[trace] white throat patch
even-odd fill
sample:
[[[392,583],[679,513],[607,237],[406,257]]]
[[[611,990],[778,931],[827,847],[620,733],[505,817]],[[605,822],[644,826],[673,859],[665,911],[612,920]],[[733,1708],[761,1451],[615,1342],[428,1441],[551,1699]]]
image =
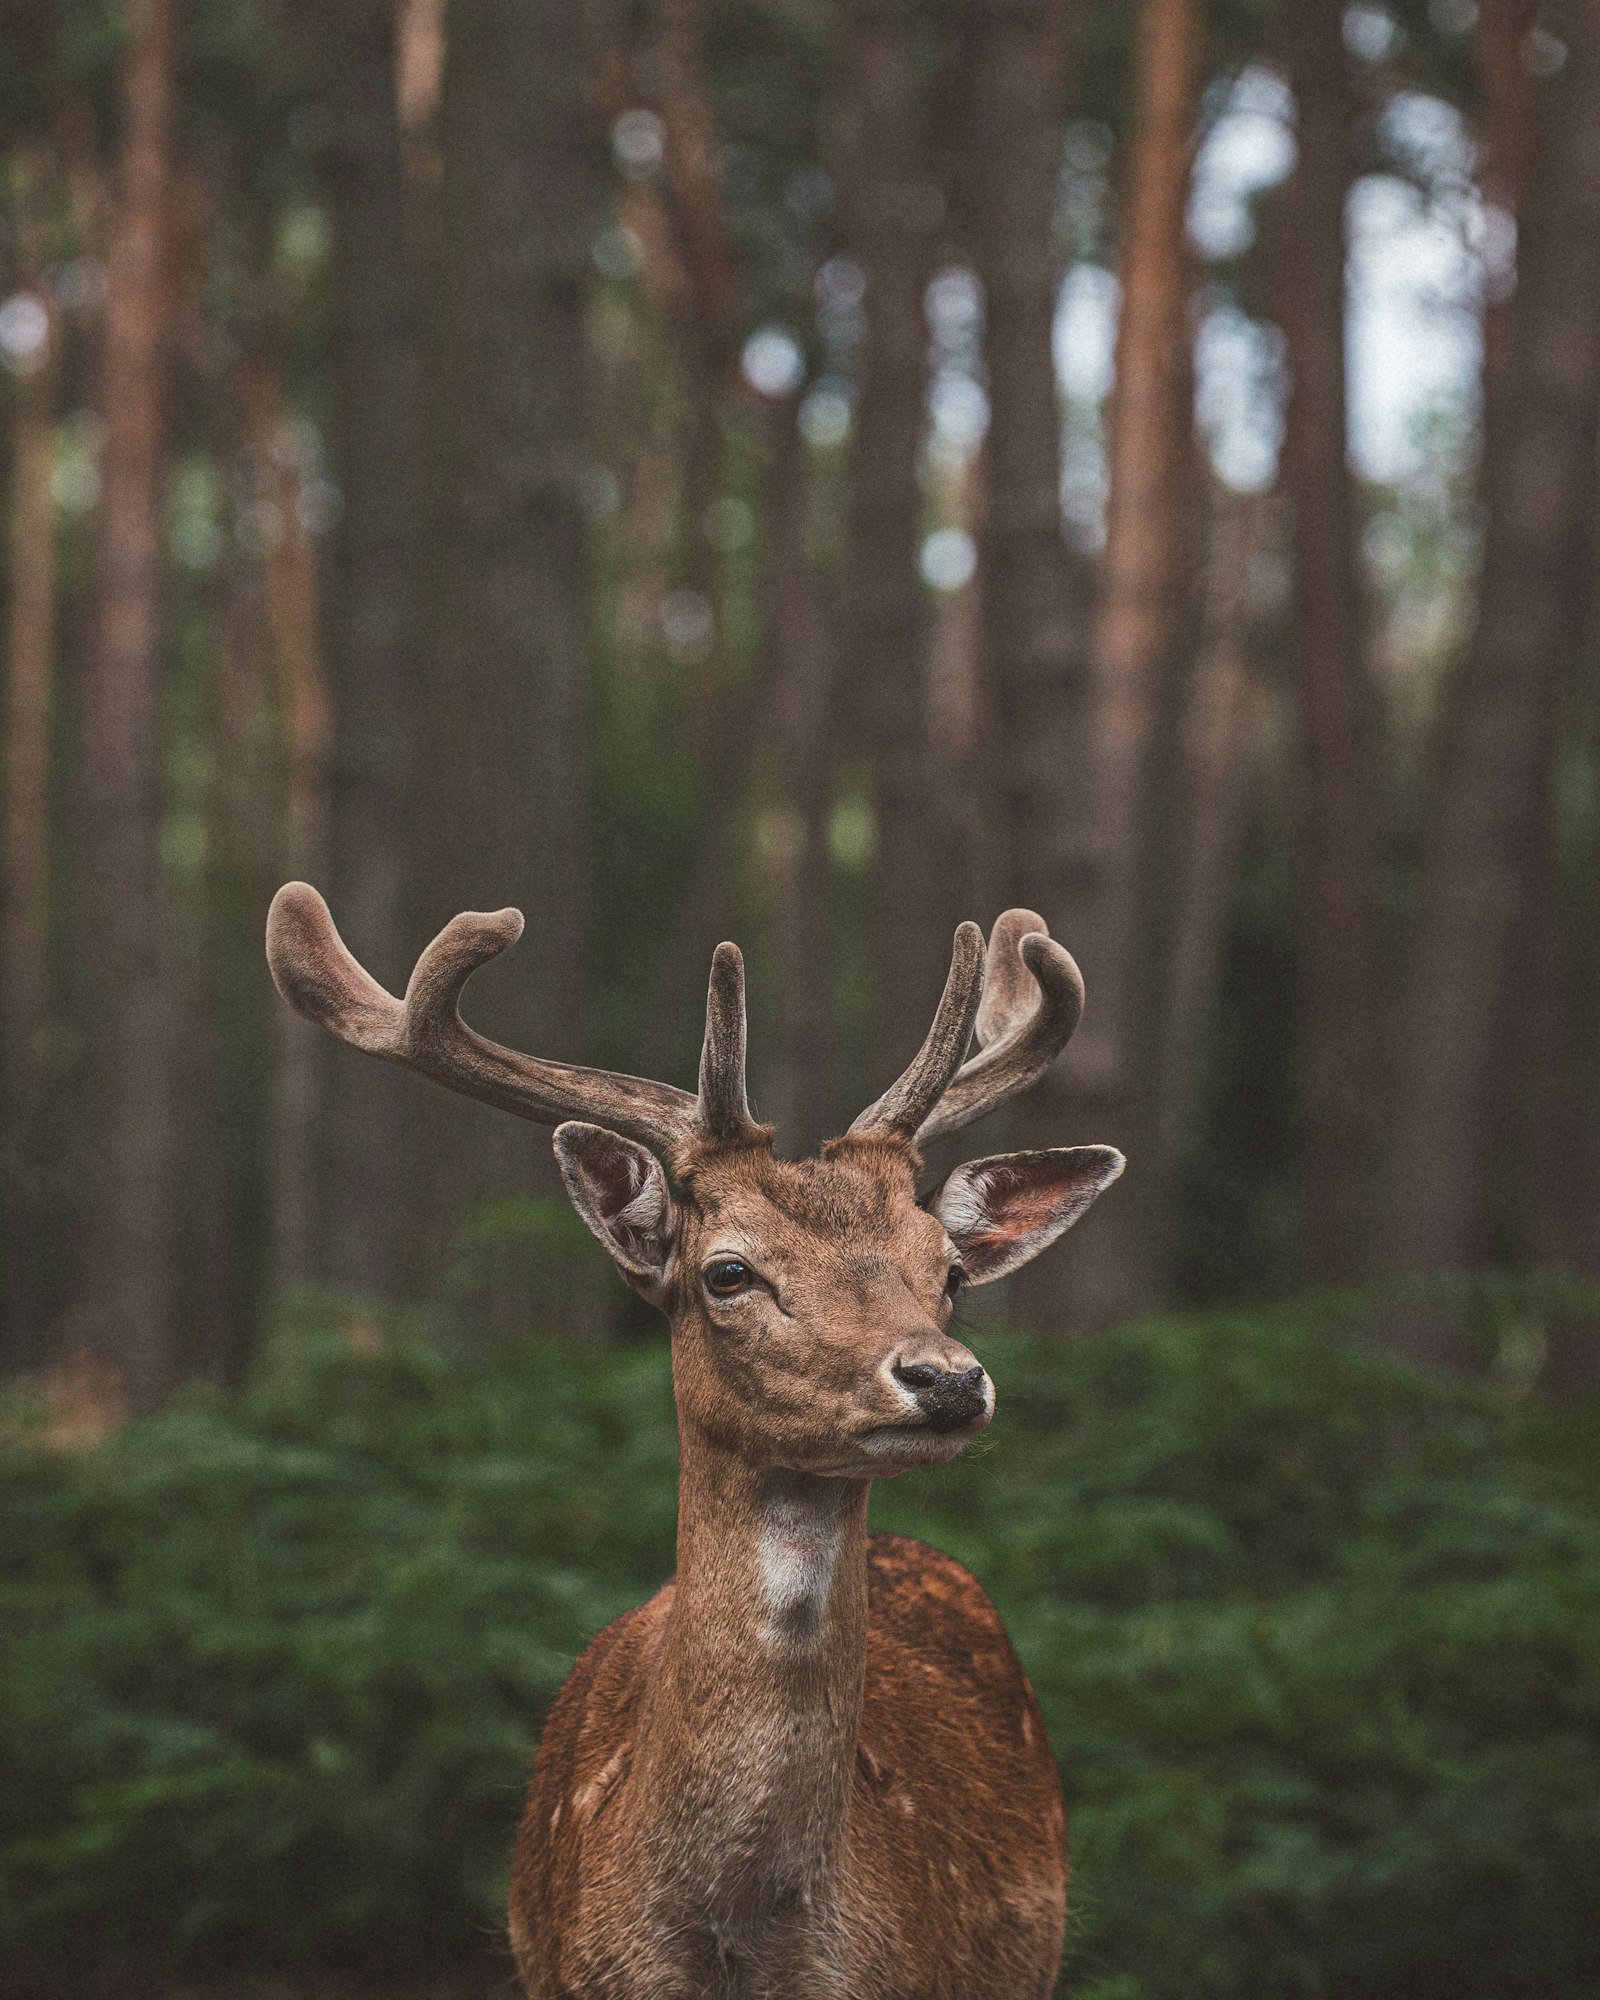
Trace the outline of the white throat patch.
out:
[[[841,1523],[836,1517],[785,1499],[770,1504],[760,1534],[759,1563],[766,1613],[761,1635],[768,1644],[802,1646],[817,1641],[841,1540]]]

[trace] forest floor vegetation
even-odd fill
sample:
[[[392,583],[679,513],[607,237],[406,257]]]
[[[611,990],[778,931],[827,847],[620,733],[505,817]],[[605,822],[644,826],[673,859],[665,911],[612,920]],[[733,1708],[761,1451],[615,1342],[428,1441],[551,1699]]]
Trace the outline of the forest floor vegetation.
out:
[[[965,1561],[990,1589],[1037,1687],[1062,1769],[1073,1830],[1074,1876],[1064,1992],[1079,2000],[1267,2000],[1327,1993],[1367,2000],[1449,1991],[1459,2000],[1557,2000],[1600,1992],[1592,1890],[1600,1864],[1600,1407],[1544,1404],[1524,1389],[1517,1359],[1554,1319],[1600,1314],[1593,1292],[1536,1278],[1472,1281],[1436,1294],[1502,1357],[1498,1378],[1470,1384],[1417,1371],[1363,1336],[1381,1305],[1347,1298],[1141,1324],[1074,1344],[977,1334],[1000,1391],[992,1435],[954,1467],[879,1486],[874,1524],[922,1536]],[[56,1442],[45,1412],[10,1406],[0,1453],[0,1989],[15,1997],[190,1995],[225,1977],[240,2000],[330,2000],[376,1990],[435,2000],[507,1990],[502,1880],[539,1719],[586,1639],[671,1570],[676,1454],[666,1344],[484,1346],[326,1314],[281,1335],[238,1391],[200,1391],[89,1446]]]

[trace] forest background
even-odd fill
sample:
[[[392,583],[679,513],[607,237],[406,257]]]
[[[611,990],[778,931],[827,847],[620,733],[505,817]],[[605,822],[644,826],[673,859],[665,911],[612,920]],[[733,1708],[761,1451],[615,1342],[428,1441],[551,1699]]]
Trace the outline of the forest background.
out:
[[[0,741],[0,1194],[9,1620],[0,1848],[19,1992],[208,1973],[460,1970],[492,1917],[520,1759],[570,1652],[670,1564],[670,1420],[656,1335],[561,1201],[544,1137],[335,1045],[277,1001],[261,953],[266,902],[291,875],[321,886],[354,953],[391,990],[456,910],[518,905],[526,936],[468,995],[473,1024],[530,1052],[685,1081],[693,1072],[711,946],[737,937],[750,965],[752,1101],[796,1153],[848,1123],[920,1041],[960,917],[1031,905],[1080,959],[1090,1006],[1066,1061],[975,1145],[1115,1141],[1133,1162],[1122,1184],[977,1323],[1017,1364],[1022,1429],[952,1486],[892,1501],[991,1579],[1047,1704],[1087,1856],[1071,1990],[1109,2000],[1201,1993],[1600,1993],[1600,1946],[1562,1893],[1600,1863],[1600,1485],[1593,1447],[1600,1346],[1600,699],[1594,593],[1600,453],[1600,0],[838,0],[5,0],[0,7],[0,473],[6,529]]]

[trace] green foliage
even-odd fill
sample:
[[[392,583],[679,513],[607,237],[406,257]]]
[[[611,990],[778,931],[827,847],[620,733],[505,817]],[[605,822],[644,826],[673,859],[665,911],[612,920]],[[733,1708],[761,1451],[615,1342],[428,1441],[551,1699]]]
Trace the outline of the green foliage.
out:
[[[1076,1849],[1067,1989],[1081,2000],[1576,1996],[1600,1991],[1591,1891],[1600,1869],[1600,1505],[1593,1411],[1532,1416],[1509,1397],[1413,1374],[1358,1337],[1355,1309],[1319,1305],[1251,1319],[1174,1320],[1063,1348],[1006,1336],[984,1342],[1002,1397],[993,1438],[953,1468],[879,1487],[875,1521],[948,1547],[988,1584],[1035,1679],[1063,1768]],[[237,1399],[192,1403],[75,1455],[16,1432],[0,1464],[0,1957],[12,1985],[268,1967],[423,1969],[482,1952],[498,1925],[502,1878],[537,1720],[585,1639],[670,1569],[675,1451],[665,1343],[605,1351],[545,1343],[486,1355],[357,1333],[283,1340]],[[1487,1332],[1544,1307],[1510,1286],[1471,1301]]]

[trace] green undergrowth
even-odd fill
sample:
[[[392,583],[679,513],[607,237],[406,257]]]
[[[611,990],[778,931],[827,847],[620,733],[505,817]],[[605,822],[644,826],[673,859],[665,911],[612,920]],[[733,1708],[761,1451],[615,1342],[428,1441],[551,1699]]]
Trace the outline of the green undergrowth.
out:
[[[1074,1836],[1074,1883],[1065,1992],[1081,1999],[1579,2000],[1600,1994],[1600,1417],[1419,1375],[1364,1340],[1362,1308],[1333,1302],[1241,1317],[1166,1320],[1069,1346],[983,1336],[1002,1412],[985,1441],[954,1467],[879,1487],[875,1522],[934,1541],[968,1563],[989,1587],[1034,1678],[1062,1767]],[[665,1343],[606,1350],[543,1342],[495,1352],[311,1331],[282,1340],[236,1397],[193,1400],[89,1450],[57,1451],[15,1422],[0,1456],[0,1990],[86,1994],[130,1980],[270,1970],[416,1975],[496,1951],[505,1862],[539,1718],[586,1639],[671,1567],[675,1448]],[[1465,1289],[1451,1301],[1493,1339],[1552,1309],[1536,1286]]]

